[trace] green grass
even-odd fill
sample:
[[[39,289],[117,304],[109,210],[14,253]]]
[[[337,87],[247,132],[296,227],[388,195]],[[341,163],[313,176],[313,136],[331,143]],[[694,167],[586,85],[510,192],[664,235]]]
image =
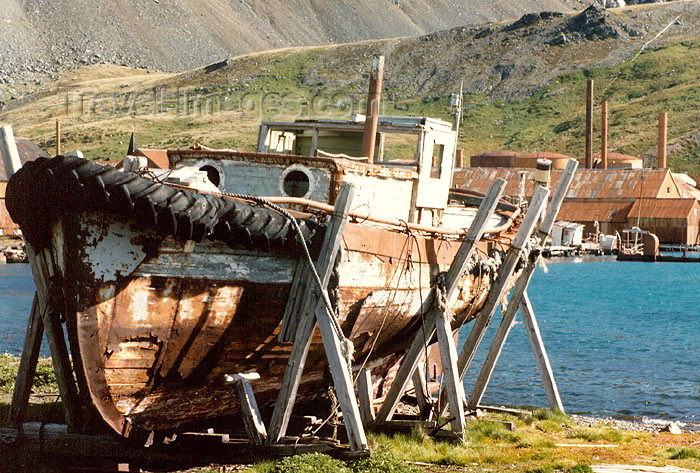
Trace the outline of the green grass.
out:
[[[35,392],[50,393],[57,393],[56,379],[50,358],[39,359],[34,379],[33,386]],[[19,364],[19,358],[6,354],[0,354],[0,393],[11,393],[14,387],[14,384]]]
[[[262,462],[251,469],[256,473],[413,473],[417,472],[416,468],[397,458],[385,450],[378,450],[368,458],[352,462],[344,462],[323,454],[305,454],[288,457],[276,462]],[[216,473],[218,469],[212,469],[210,473]]]
[[[700,460],[700,449],[695,448],[691,447],[672,447],[667,449],[663,452],[663,456],[670,459],[677,460],[682,460],[691,459]]]

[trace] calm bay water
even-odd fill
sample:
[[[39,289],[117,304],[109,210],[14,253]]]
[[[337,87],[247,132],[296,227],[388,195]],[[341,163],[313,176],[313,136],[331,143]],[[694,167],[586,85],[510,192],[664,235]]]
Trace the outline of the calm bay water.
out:
[[[566,260],[548,265],[548,274],[538,269],[528,291],[542,332],[564,405],[568,412],[612,416],[642,416],[671,419],[700,424],[700,264],[615,262],[610,260],[598,259],[584,263]],[[524,327],[519,322],[512,330],[483,400],[485,404],[523,406],[546,406],[547,402]],[[33,285],[29,265],[0,265],[0,351],[20,355],[33,293]],[[497,315],[466,377],[465,385],[468,394],[501,317]],[[460,333],[460,343],[466,338],[468,327]],[[42,355],[49,354],[45,346]]]

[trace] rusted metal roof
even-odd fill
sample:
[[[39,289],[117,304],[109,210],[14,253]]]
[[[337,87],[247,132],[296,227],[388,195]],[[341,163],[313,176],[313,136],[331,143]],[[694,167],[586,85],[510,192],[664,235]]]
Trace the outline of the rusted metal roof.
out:
[[[145,149],[139,148],[138,151],[139,154],[146,157],[149,161],[149,167],[153,167],[163,169],[169,169],[169,165],[168,154],[167,150],[153,149]]]
[[[700,189],[696,187],[697,182],[691,178],[686,174],[682,173],[672,173],[672,177],[677,186],[679,191],[682,198],[694,198],[700,200]]]
[[[594,199],[627,200],[631,202],[639,198],[654,198],[667,193],[663,186],[669,173],[668,169],[579,169],[576,173],[566,198],[571,199]],[[526,184],[525,188],[526,196],[532,196],[534,189],[534,169],[504,168],[463,168],[454,172],[453,186],[461,188],[470,189],[484,193],[497,178],[504,178],[507,182],[505,194],[513,196],[517,195],[521,172],[526,172]],[[551,187],[555,187],[562,173],[562,170],[552,170]],[[678,188],[670,178],[668,186],[672,187],[670,196],[676,197]]]
[[[697,220],[700,212],[700,203],[695,199],[682,199],[639,199],[635,201],[629,213],[629,218],[655,218],[678,219],[693,219]]]
[[[623,223],[627,221],[627,217],[633,204],[627,201],[594,201],[596,200],[570,201],[568,200],[563,202],[558,215],[558,218],[563,220],[581,222],[619,222]]]
[[[16,143],[20,160],[22,164],[40,157],[50,157],[47,153],[40,148],[29,139],[25,138],[15,138]],[[0,181],[8,181],[4,166],[4,158],[0,150]]]

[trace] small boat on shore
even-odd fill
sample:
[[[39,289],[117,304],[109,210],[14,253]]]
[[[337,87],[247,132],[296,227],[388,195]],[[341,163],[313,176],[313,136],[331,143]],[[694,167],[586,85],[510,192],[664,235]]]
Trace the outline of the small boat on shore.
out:
[[[125,438],[146,432],[170,433],[223,418],[239,420],[239,398],[223,381],[226,374],[255,372],[261,378],[252,385],[261,410],[268,413],[279,393],[294,337],[294,321],[304,304],[297,289],[306,282],[308,261],[316,259],[342,185],[352,184],[355,194],[328,287],[330,307],[354,371],[371,367],[375,393],[387,392],[393,371],[418,331],[431,301],[430,294],[454,258],[483,196],[450,188],[457,136],[449,123],[431,118],[375,117],[370,134],[373,152],[364,153],[368,122],[362,116],[351,120],[325,120],[262,124],[257,152],[194,150],[166,151],[169,171],[142,168],[140,157],[127,157],[123,171],[77,157],[41,158],[24,166],[8,181],[7,208],[22,230],[37,264],[32,263],[36,282],[47,285],[51,316],[64,321],[83,412]],[[496,271],[518,228],[521,209],[501,200],[449,305],[453,331],[479,315]],[[296,402],[313,401],[328,395],[331,383],[320,335],[312,339]]]

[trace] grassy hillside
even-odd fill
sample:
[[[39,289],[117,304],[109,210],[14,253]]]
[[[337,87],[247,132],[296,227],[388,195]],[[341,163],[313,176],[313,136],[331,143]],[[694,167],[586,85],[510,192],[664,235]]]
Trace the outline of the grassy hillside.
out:
[[[590,27],[579,28],[580,17],[568,16],[480,27],[455,29],[423,37],[371,41],[326,47],[297,48],[247,55],[181,74],[169,74],[111,66],[92,66],[62,77],[49,91],[10,105],[0,119],[14,125],[17,134],[31,137],[48,150],[54,147],[54,118],[61,117],[65,152],[78,148],[94,159],[122,159],[131,131],[136,131],[139,146],[148,147],[187,147],[197,142],[210,146],[250,150],[255,146],[257,127],[262,120],[289,120],[306,117],[349,118],[353,112],[363,113],[367,70],[372,54],[382,53],[387,57],[383,113],[393,115],[427,115],[450,119],[449,94],[458,90],[460,77],[465,80],[464,115],[459,140],[467,155],[494,149],[525,151],[555,151],[577,156],[583,155],[586,79],[595,79],[597,132],[601,100],[609,100],[610,119],[609,150],[655,158],[657,116],[660,111],[669,112],[670,163],[674,170],[700,173],[698,110],[700,99],[700,38],[692,26],[700,17],[699,3],[630,7],[598,14],[593,19],[618,35],[589,39]],[[565,30],[572,40],[560,45],[549,44]],[[661,38],[651,41],[666,25],[671,25]]]

